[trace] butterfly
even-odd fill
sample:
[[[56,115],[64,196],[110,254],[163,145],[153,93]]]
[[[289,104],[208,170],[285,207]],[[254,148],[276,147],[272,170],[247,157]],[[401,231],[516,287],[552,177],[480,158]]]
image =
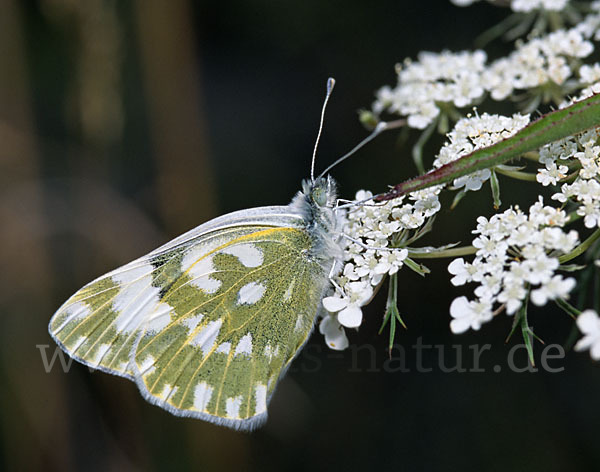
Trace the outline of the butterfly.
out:
[[[144,399],[180,416],[194,417],[240,430],[251,430],[261,425],[267,418],[267,407],[278,382],[309,337],[322,306],[321,301],[331,287],[330,276],[342,259],[343,251],[339,236],[340,212],[336,212],[336,183],[330,176],[314,177],[314,152],[311,179],[303,182],[302,189],[287,206],[271,206],[242,210],[219,217],[197,227],[142,257],[92,281],[69,298],[52,317],[49,326],[50,335],[68,355],[87,366],[135,381]],[[334,83],[330,79],[321,118],[317,143],[320,135],[325,107]]]

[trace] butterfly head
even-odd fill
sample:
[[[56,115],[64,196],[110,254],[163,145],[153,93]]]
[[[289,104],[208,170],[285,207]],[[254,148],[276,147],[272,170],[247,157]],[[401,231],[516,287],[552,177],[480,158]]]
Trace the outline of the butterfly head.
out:
[[[335,204],[337,193],[337,184],[331,176],[320,177],[312,181],[308,180],[303,183],[303,192],[306,196],[311,206],[315,206],[318,208],[332,208]]]
[[[302,214],[308,225],[324,226],[328,229],[333,225],[332,221],[337,195],[336,189],[337,185],[332,177],[329,176],[325,177],[318,177],[314,181],[309,179],[303,181],[302,185],[302,189],[294,198],[290,205]]]

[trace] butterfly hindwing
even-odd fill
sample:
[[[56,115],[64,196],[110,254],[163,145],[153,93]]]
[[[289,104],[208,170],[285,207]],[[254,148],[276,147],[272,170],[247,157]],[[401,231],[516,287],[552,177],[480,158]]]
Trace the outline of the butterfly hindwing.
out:
[[[65,302],[52,318],[49,328],[51,335],[70,356],[91,367],[124,377],[133,378],[129,365],[130,353],[139,337],[142,324],[159,302],[160,289],[152,284],[155,268],[142,258],[132,262],[86,285]]]
[[[300,228],[248,226],[231,229],[228,233],[219,233],[180,251],[177,257],[170,257],[160,273],[177,275],[162,294],[159,307],[148,319],[131,359],[137,383],[147,399],[177,414],[196,417],[242,429],[250,429],[266,418],[266,407],[281,374],[308,338],[326,280],[322,266],[309,256],[312,241],[306,230]]]
[[[50,323],[50,333],[68,354],[87,365],[135,380],[145,398],[178,415],[198,417],[239,429],[252,429],[266,419],[266,407],[280,377],[309,336],[327,277],[321,264],[310,255],[314,240],[301,224],[278,226],[257,222],[212,228],[208,231],[191,232],[149,254],[93,281],[74,294],[56,313]],[[298,222],[298,218],[280,217],[277,222]]]
[[[341,260],[342,249],[337,234],[341,216],[335,213],[335,182],[330,177],[303,181],[302,189],[287,206],[260,207],[238,211],[208,221],[142,257],[93,281],[74,294],[51,318],[49,332],[62,349],[75,359],[89,366],[132,379],[147,400],[177,415],[195,417],[234,428],[249,430],[259,426],[266,418],[267,406],[278,381],[310,335],[321,300],[329,286],[328,276]]]

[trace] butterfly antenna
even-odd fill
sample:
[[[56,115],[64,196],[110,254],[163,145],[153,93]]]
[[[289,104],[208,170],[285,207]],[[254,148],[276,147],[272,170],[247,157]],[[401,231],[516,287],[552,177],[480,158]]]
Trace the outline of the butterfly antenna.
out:
[[[316,156],[317,149],[321,135],[326,107],[333,90],[335,83],[335,79],[329,77],[327,81],[326,92],[326,96],[322,108],[319,127],[318,133],[315,144],[312,157],[311,168],[311,181],[314,182],[314,171]]]
[[[318,176],[323,177],[326,173],[352,155],[376,137],[381,133],[387,129],[388,125],[386,122],[380,122],[370,134],[347,153],[345,154],[330,165]]]

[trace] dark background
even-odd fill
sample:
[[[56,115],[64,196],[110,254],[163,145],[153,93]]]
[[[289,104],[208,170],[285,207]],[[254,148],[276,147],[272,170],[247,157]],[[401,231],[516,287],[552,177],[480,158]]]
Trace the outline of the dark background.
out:
[[[270,406],[270,419],[265,428],[247,435],[195,420],[178,418],[144,402],[133,383],[74,364],[65,374],[58,359],[47,374],[41,353],[51,358],[56,350],[47,332],[48,319],[66,298],[91,279],[146,252],[211,217],[245,207],[287,203],[307,176],[327,76],[338,80],[327,115],[316,167],[321,169],[367,135],[357,119],[357,109],[370,106],[375,89],[395,82],[394,64],[423,50],[470,49],[476,36],[505,17],[506,11],[483,3],[461,10],[442,0],[319,1],[135,2],[48,0],[35,2],[2,0],[0,4],[0,344],[0,467],[4,470],[372,470],[589,470],[598,466],[599,372],[587,354],[568,352],[566,358],[548,362],[563,372],[511,372],[507,363],[518,336],[504,345],[512,321],[503,315],[477,332],[454,337],[449,331],[449,302],[467,291],[450,286],[446,261],[427,263],[434,273],[424,279],[405,269],[400,274],[400,309],[410,330],[398,332],[408,373],[386,364],[387,333],[377,336],[385,301],[383,293],[366,310],[361,332],[349,332],[352,348],[340,354],[328,350],[317,332],[281,384]],[[361,187],[379,191],[414,174],[409,145],[419,135],[413,131],[404,145],[398,132],[388,132],[333,172],[346,199]],[[490,191],[483,190],[452,212],[444,209],[425,245],[470,240],[475,215],[492,214]],[[566,342],[573,324],[564,313],[548,308],[531,312],[530,322],[547,344]],[[480,358],[481,372],[445,372],[461,355],[464,368],[473,368],[471,345],[492,345]],[[533,195],[508,186],[505,206],[520,199],[524,208],[533,202]],[[510,49],[498,41],[489,48],[491,58]],[[527,366],[522,348],[512,358],[517,368]],[[418,360],[417,340],[442,348],[425,350]],[[426,149],[429,160],[442,140],[436,140]],[[535,345],[539,368],[544,346]]]

